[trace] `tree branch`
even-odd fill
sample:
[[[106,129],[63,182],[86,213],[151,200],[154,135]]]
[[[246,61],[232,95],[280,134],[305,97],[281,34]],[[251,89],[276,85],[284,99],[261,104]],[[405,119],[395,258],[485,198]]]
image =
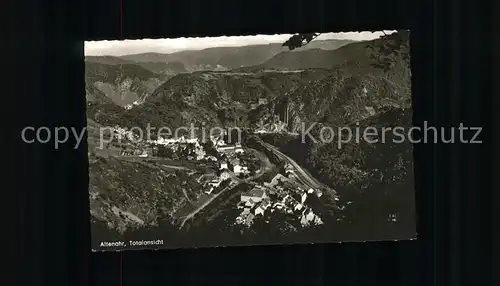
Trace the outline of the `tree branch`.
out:
[[[322,33],[301,33],[291,36],[284,44],[283,42],[282,46],[286,46],[291,50],[302,47],[306,45],[319,36]]]

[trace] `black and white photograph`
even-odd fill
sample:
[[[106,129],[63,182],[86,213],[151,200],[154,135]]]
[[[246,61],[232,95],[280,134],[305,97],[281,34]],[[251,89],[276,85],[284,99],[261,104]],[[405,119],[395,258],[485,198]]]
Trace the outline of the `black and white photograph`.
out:
[[[85,42],[85,75],[90,208],[92,247],[94,251],[189,248],[235,246],[408,240],[417,238],[413,157],[410,30],[385,30],[381,31],[348,31],[341,33],[303,33],[163,39],[106,40]]]

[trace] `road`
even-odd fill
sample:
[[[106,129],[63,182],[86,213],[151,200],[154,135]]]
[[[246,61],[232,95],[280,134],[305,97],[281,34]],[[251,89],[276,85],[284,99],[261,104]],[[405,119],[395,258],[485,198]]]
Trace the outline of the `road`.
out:
[[[228,171],[231,177],[236,184],[231,183],[231,184],[213,196],[196,209],[183,218],[180,227],[181,229],[187,221],[192,218],[198,213],[206,207],[212,202],[219,196],[230,189],[235,188],[238,184],[242,183],[255,184],[252,180],[254,180],[261,176],[268,171],[274,167],[269,161],[267,157],[256,150],[252,150],[255,154],[261,161],[261,171],[257,174],[255,176],[244,179],[238,178],[234,172]]]
[[[276,147],[270,144],[265,142],[261,139],[257,137],[257,140],[266,148],[274,154],[279,158],[287,162],[293,166],[298,177],[300,181],[301,181],[306,185],[312,188],[321,189],[326,187],[314,178],[305,170],[292,159],[283,153],[279,151]]]
[[[305,170],[292,159],[283,153],[279,151],[276,147],[270,144],[265,142],[261,139],[257,137],[257,140],[266,148],[274,154],[279,158],[289,163],[295,170],[295,172],[299,180],[305,185],[315,189],[331,189],[324,185],[319,182],[314,178]],[[269,170],[270,166],[267,166],[267,164],[262,164],[264,165],[261,172],[255,176],[251,178],[243,179],[237,177],[234,173],[230,172],[232,178],[235,183],[232,183],[213,196],[196,209],[184,217],[179,227],[182,228],[187,221],[191,219],[211,203],[218,197],[222,194],[231,189],[232,189],[241,183],[247,183],[252,184],[252,180],[260,176],[264,173]]]
[[[336,194],[335,190],[334,190],[327,186],[319,182],[314,178],[305,170],[292,159],[286,155],[281,152],[274,146],[265,142],[261,139],[257,138],[260,143],[278,157],[283,160],[284,160],[292,165],[298,178],[303,184],[312,188],[320,189],[329,191],[333,194]],[[315,207],[311,206],[315,213],[325,213],[323,214],[329,213],[330,207],[325,206],[324,202],[320,201],[320,204]],[[322,216],[322,220],[326,221],[325,220],[330,216],[326,215],[327,216]],[[321,210],[317,212],[318,208]]]
[[[262,155],[257,150],[253,150],[260,154],[258,157],[261,161],[261,172],[251,178],[243,179],[238,178],[234,173],[230,172],[232,179],[236,184],[232,183],[210,198],[201,205],[187,215],[183,217],[180,226],[182,229],[186,222],[191,219],[204,209],[222,194],[242,183],[247,183],[252,184],[252,180],[256,179],[274,167],[269,161],[267,157]],[[317,189],[321,189],[325,187],[315,179],[305,170],[292,159],[280,151],[274,146],[264,141],[257,137],[258,141],[266,148],[282,160],[287,162],[294,167],[297,177],[305,185]],[[151,157],[147,158],[136,156],[127,156],[121,159],[137,161],[135,160],[142,161],[150,160],[155,161],[165,168],[184,169],[190,169],[180,165],[171,165],[172,161],[167,159]]]
[[[237,186],[238,184],[239,183],[235,184],[237,185],[231,184],[223,189],[219,192],[213,196],[200,206],[196,209],[186,216],[184,218],[181,223],[180,228],[182,228],[186,222],[187,221],[192,218],[198,213],[211,203],[214,200],[223,193],[230,189],[231,189]]]

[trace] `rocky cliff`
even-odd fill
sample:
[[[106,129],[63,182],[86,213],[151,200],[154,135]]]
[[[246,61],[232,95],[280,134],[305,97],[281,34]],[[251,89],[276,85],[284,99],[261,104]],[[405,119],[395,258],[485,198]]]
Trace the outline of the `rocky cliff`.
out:
[[[137,101],[142,101],[143,97],[151,93],[162,83],[168,78],[164,75],[160,75],[142,67],[134,64],[113,64],[113,65],[90,62],[86,62],[85,77],[87,87],[88,97],[93,97],[97,93],[102,93],[112,100],[116,104],[120,106],[126,106]]]

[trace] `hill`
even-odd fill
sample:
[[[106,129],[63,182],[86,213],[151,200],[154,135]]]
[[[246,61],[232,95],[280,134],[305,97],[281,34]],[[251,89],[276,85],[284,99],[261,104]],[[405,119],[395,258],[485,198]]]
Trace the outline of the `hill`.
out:
[[[241,127],[253,127],[260,122],[269,123],[279,121],[286,122],[288,131],[297,132],[303,123],[320,122],[324,124],[346,124],[376,114],[389,107],[405,108],[409,106],[411,101],[410,82],[410,69],[408,63],[397,59],[397,65],[386,71],[373,66],[374,59],[369,55],[368,46],[385,41],[378,39],[373,41],[351,43],[333,51],[319,51],[333,58],[332,65],[337,64],[336,68],[324,69],[308,69],[293,72],[265,70],[259,69],[249,72],[229,71],[223,72],[207,71],[179,74],[158,85],[154,91],[148,90],[139,98],[145,103],[119,115],[109,114],[110,120],[121,126],[137,125],[146,122],[166,125],[204,122],[213,124],[232,125],[237,124]],[[137,76],[143,80],[154,75],[137,68]],[[298,54],[305,53],[315,53],[319,50],[293,52]],[[284,109],[288,110],[286,120],[284,116]]]
[[[108,97],[100,90],[89,81],[86,81],[85,85],[86,91],[86,99],[87,103],[92,104],[106,104],[113,103],[113,101]]]
[[[179,62],[183,63],[188,71],[215,70],[225,70],[261,64],[281,52],[285,51],[286,47],[282,47],[280,43],[273,43],[266,45],[253,45],[237,47],[225,47],[209,48],[201,50],[193,50],[177,52],[168,54],[152,53],[147,53],[122,56],[121,59],[137,62]],[[314,41],[308,46],[298,49],[298,51],[313,49],[323,49],[327,50],[336,49],[351,42],[350,40],[325,40],[323,41]]]
[[[189,74],[180,74],[166,81],[148,96],[143,98],[143,103],[129,110],[108,110],[102,105],[92,105],[92,114],[101,118],[102,124],[119,125],[124,127],[143,126],[149,122],[152,126],[167,126],[173,128],[192,123],[207,123],[206,127],[213,126],[227,126],[252,127],[262,119],[262,112],[266,113],[266,117],[270,117],[274,112],[273,101],[282,96],[293,87],[327,74],[330,71],[322,70],[311,70],[297,73],[263,72],[246,74],[229,72],[197,72]],[[259,105],[259,100],[266,102]]]
[[[141,100],[150,93],[166,79],[166,76],[157,74],[147,69],[135,64],[106,64],[91,62],[86,62],[85,69],[85,78],[87,89],[88,97],[99,96],[103,94],[110,99],[116,104],[120,106],[125,106]],[[112,58],[109,56],[108,60]]]
[[[182,62],[162,62],[146,61],[140,62],[131,60],[127,60],[119,57],[113,56],[86,56],[85,59],[86,63],[91,64],[116,65],[134,65],[142,67],[152,72],[160,74],[168,75],[172,75],[180,73],[187,72],[187,70]]]
[[[123,59],[119,57],[111,56],[85,56],[85,60],[86,64],[89,63],[93,63],[109,65],[134,64],[135,64],[135,62]]]
[[[184,171],[167,171],[155,165],[144,162],[134,162],[111,157],[107,158],[93,156],[89,158],[90,163],[89,178],[89,187],[91,211],[93,218],[111,224],[112,228],[123,231],[132,226],[156,226],[161,219],[174,220],[174,210],[192,200],[196,198],[195,193],[199,192],[200,185]]]
[[[164,62],[156,62],[150,61],[152,62],[146,61],[148,62],[136,62],[136,64],[141,66],[156,73],[160,74],[171,75],[175,75],[180,73],[184,73],[188,72],[188,71],[183,63],[178,61]]]
[[[105,125],[119,125],[123,127],[142,126],[171,127],[186,126],[191,123],[223,127],[236,125],[240,127],[255,127],[257,123],[265,123],[269,126],[280,123],[286,127],[283,131],[300,132],[303,126],[315,125],[310,134],[318,139],[323,126],[334,128],[348,126],[352,129],[373,126],[377,128],[398,126],[411,127],[411,75],[409,61],[405,58],[408,53],[407,45],[402,45],[390,55],[392,64],[385,70],[372,64],[379,63],[370,50],[370,46],[383,46],[398,34],[389,37],[346,45],[334,51],[311,50],[294,52],[301,58],[302,52],[321,53],[330,68],[324,69],[307,68],[297,71],[271,71],[261,68],[246,72],[234,71],[203,71],[176,75],[160,84],[151,92],[142,97],[143,103],[128,110],[103,100],[102,94],[97,93],[87,110],[96,122]],[[335,143],[307,140],[303,142],[287,132],[261,136],[303,166],[316,178],[339,193],[343,210],[337,214],[339,221],[320,230],[336,239],[373,238],[413,237],[414,202],[412,157],[412,150],[410,142],[394,143],[387,137],[388,144],[373,144],[351,141],[339,149]],[[148,172],[152,176],[149,180],[136,179],[131,166],[116,161],[102,162],[97,160],[91,170],[94,184],[108,192],[115,190],[114,199],[127,198],[118,208],[154,223],[154,217],[140,210],[133,210],[132,205],[144,205],[143,199],[147,194],[140,190],[160,193],[157,170],[137,168],[141,172]],[[119,181],[114,184],[99,179],[108,163],[113,173],[107,175]],[[304,60],[285,65],[287,69],[297,69],[309,63]],[[129,193],[123,188],[128,184],[133,185],[134,191]],[[143,80],[149,77],[145,71],[136,76]],[[104,216],[93,215],[105,221],[109,219]],[[180,182],[175,181],[171,187],[175,189]]]
[[[329,68],[349,62],[358,62],[364,65],[368,63],[369,59],[367,52],[367,47],[375,42],[376,40],[371,41],[355,42],[349,42],[344,44],[336,49],[331,49],[329,50],[314,48],[307,49],[301,48],[291,51],[284,51],[277,54],[273,57],[261,64],[249,67],[245,70],[270,69],[299,70],[313,68]]]

